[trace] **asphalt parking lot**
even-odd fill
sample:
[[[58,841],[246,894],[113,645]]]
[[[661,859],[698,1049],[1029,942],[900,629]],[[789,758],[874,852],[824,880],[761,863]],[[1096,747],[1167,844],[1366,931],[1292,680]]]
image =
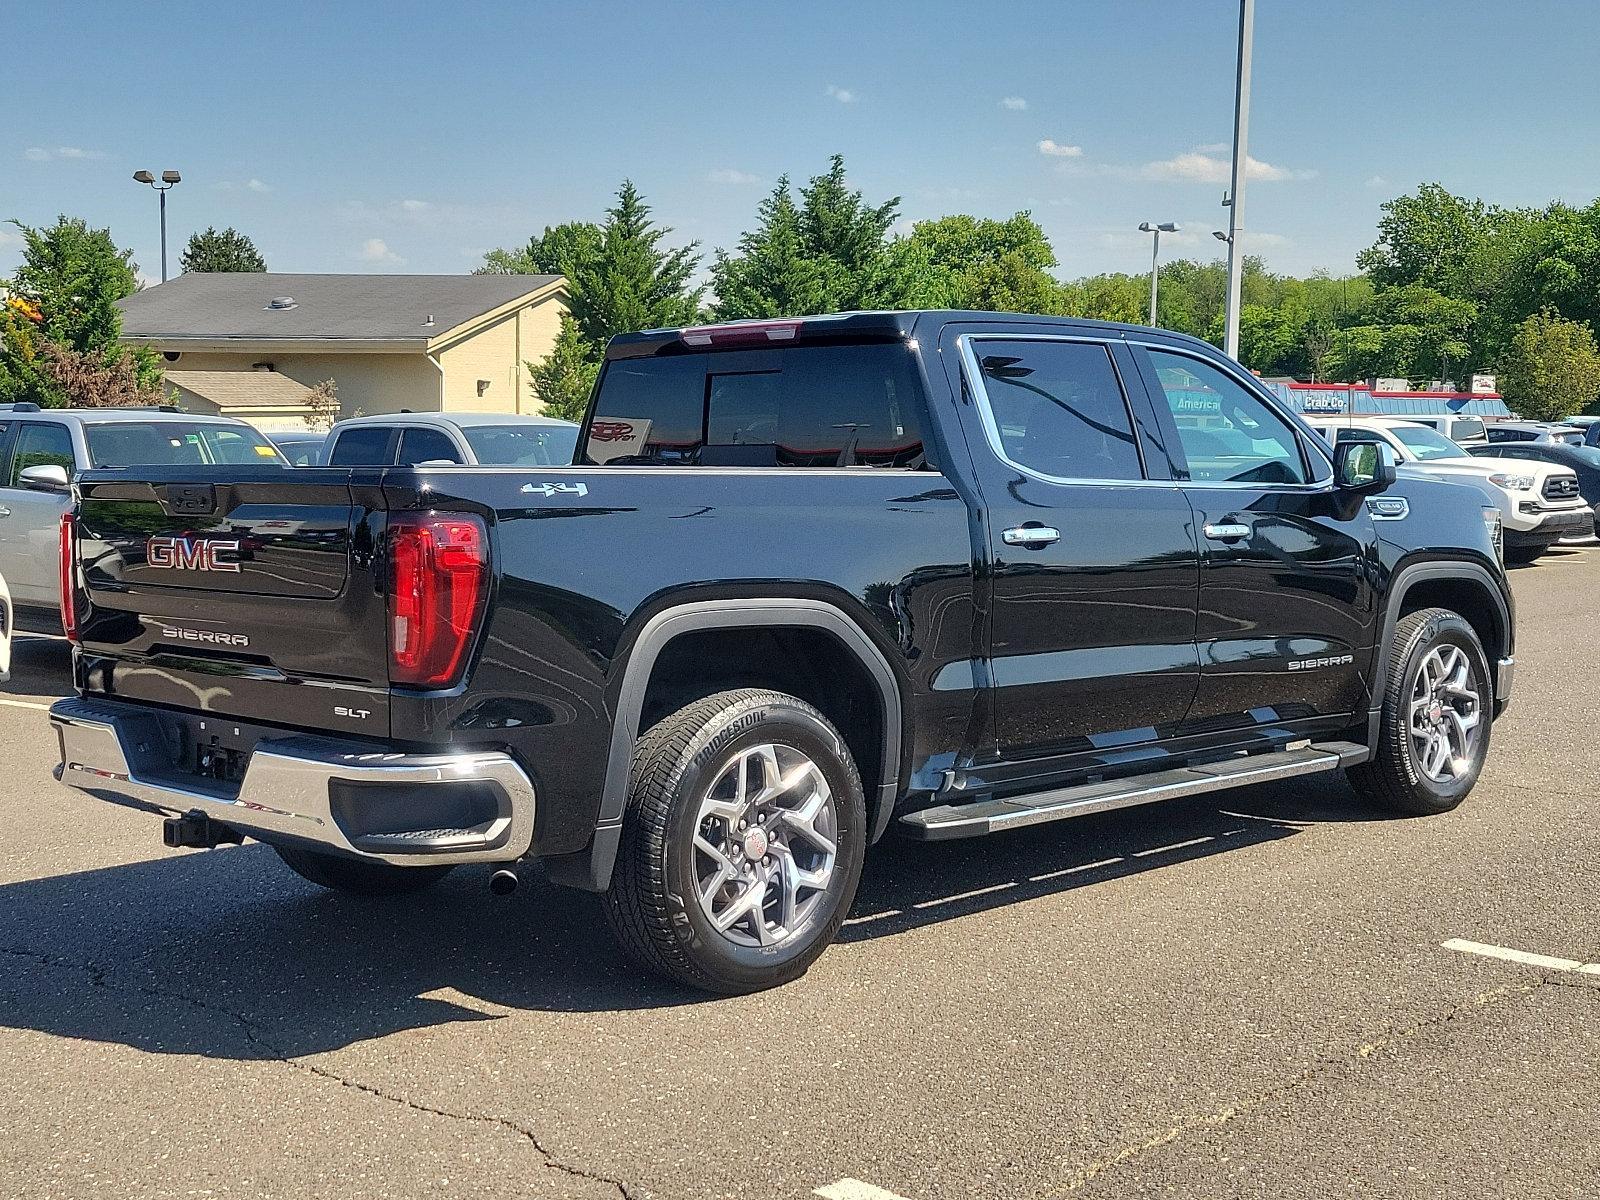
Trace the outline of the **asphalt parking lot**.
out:
[[[56,785],[44,705],[67,687],[64,642],[21,638],[0,728],[0,1195],[38,1197],[296,1196],[739,1197],[948,1200],[976,1197],[1594,1195],[1600,1176],[1594,1096],[1600,1077],[1600,968],[1600,899],[1596,887],[1599,678],[1589,640],[1600,623],[1600,550],[1559,551],[1513,576],[1519,608],[1518,691],[1477,792],[1457,813],[1424,821],[1379,819],[1338,780],[1295,781],[965,843],[886,845],[875,854],[843,940],[800,983],[755,997],[713,1001],[641,979],[616,957],[591,897],[536,886],[495,899],[482,872],[462,870],[421,898],[366,902],[317,892],[257,845],[203,852],[164,851],[156,821]],[[1513,955],[1445,947],[1453,939]]]

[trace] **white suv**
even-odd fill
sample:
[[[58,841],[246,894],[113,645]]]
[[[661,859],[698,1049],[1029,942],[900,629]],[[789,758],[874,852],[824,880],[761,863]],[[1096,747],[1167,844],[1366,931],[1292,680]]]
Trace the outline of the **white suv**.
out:
[[[1448,479],[1477,485],[1500,511],[1508,560],[1531,561],[1558,541],[1591,538],[1594,533],[1594,511],[1582,498],[1576,473],[1568,468],[1525,460],[1474,456],[1442,434],[1412,419],[1380,417],[1344,417],[1333,419],[1311,417],[1307,423],[1331,445],[1344,441],[1380,442],[1393,448],[1400,473]]]

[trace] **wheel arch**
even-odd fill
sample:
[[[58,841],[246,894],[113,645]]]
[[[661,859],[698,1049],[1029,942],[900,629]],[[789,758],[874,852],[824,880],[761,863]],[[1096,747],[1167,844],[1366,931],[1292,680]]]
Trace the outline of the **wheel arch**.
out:
[[[1457,560],[1413,563],[1401,567],[1391,576],[1385,608],[1381,639],[1374,660],[1372,694],[1375,704],[1386,688],[1389,657],[1395,627],[1403,616],[1426,607],[1442,607],[1456,612],[1472,626],[1483,646],[1493,678],[1497,709],[1508,699],[1509,671],[1502,665],[1511,658],[1514,646],[1514,627],[1512,606],[1488,569],[1478,563]],[[1376,745],[1376,720],[1380,709],[1373,708],[1370,743]]]
[[[870,765],[877,782],[867,797],[870,841],[876,841],[887,827],[899,791],[904,749],[905,704],[899,680],[887,657],[856,619],[835,604],[815,599],[753,597],[682,602],[658,611],[641,626],[623,664],[616,699],[604,781],[592,844],[580,869],[561,869],[557,881],[601,892],[608,887],[617,852],[626,805],[631,761],[658,663],[676,640],[711,631],[733,632],[811,630],[832,638],[861,670],[878,702],[880,760]]]

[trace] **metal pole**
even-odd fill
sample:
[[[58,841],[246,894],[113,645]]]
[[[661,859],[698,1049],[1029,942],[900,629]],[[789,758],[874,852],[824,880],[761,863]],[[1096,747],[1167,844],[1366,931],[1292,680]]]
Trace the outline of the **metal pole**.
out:
[[[160,212],[161,260],[161,277],[163,284],[168,278],[166,218],[165,208],[166,204],[166,189],[158,189]]]
[[[1253,29],[1254,0],[1240,0],[1240,12],[1232,170],[1229,203],[1228,283],[1225,332],[1225,352],[1236,359],[1239,347],[1240,304],[1243,266],[1242,217],[1248,157],[1248,127]]]
[[[1158,327],[1157,314],[1158,272],[1158,262],[1160,229],[1155,229],[1153,235],[1152,265],[1150,279],[1149,323],[1153,327]]]

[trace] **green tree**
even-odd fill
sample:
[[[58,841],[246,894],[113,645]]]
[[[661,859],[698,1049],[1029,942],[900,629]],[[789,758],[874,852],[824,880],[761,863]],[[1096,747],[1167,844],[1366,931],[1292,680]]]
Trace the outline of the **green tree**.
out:
[[[599,255],[603,237],[601,227],[591,222],[567,222],[554,226],[547,226],[541,235],[531,238],[526,246],[512,250],[496,249],[485,253],[484,262],[474,273],[487,274],[560,274],[572,280],[580,266],[592,263]]]
[[[266,271],[266,263],[249,237],[230,227],[220,232],[209,226],[205,231],[192,234],[180,258],[180,268],[185,273],[241,273]]]
[[[1521,321],[1499,366],[1497,383],[1507,402],[1525,418],[1555,421],[1583,411],[1600,398],[1600,349],[1591,330],[1583,323],[1563,318],[1547,307]]]
[[[1054,313],[1061,311],[1064,299],[1061,285],[1049,271],[1057,264],[1056,255],[1043,230],[1027,212],[1018,212],[1005,221],[957,215],[916,223],[908,240],[924,250],[942,293],[936,302],[942,307],[991,311]]]
[[[528,362],[531,392],[540,403],[545,415],[573,421],[581,421],[598,374],[600,361],[594,345],[584,338],[571,314],[563,314],[557,339],[551,353],[538,363]]]
[[[599,244],[591,257],[573,256],[569,308],[582,336],[600,348],[615,334],[691,323],[697,319],[704,288],[689,285],[698,264],[697,243],[666,250],[660,244],[672,231],[651,222],[650,210],[631,181],[624,181],[600,231]]]
[[[890,239],[889,232],[899,215],[899,197],[870,206],[860,191],[849,188],[842,157],[834,155],[828,171],[813,178],[794,195],[785,176],[759,207],[757,227],[740,238],[737,255],[719,251],[711,269],[718,318],[728,319],[864,309],[918,307],[938,303],[942,282],[925,246],[909,238]]]
[[[1086,277],[1067,284],[1063,290],[1063,308],[1066,315],[1128,323],[1144,322],[1148,299],[1148,277],[1113,273]]]
[[[127,349],[120,345],[121,315],[116,303],[137,289],[131,251],[117,249],[107,229],[91,230],[83,219],[62,216],[53,226],[36,228],[13,222],[23,237],[23,261],[8,285],[16,304],[8,304],[0,328],[0,400],[33,402],[57,408],[76,402],[61,380],[85,378],[78,366],[115,368],[125,358],[138,388],[154,388],[162,377],[160,358],[147,348]],[[68,358],[46,352],[47,344],[84,357]],[[70,362],[74,369],[51,369],[49,364]]]

